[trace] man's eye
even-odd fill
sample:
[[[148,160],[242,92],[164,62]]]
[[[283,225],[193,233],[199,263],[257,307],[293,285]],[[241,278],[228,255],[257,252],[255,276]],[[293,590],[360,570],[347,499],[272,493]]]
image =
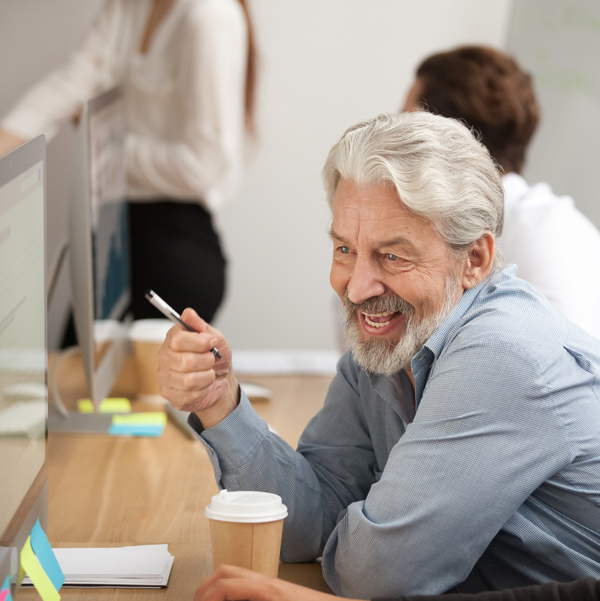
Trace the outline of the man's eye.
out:
[[[391,261],[395,261],[399,258],[395,255],[390,253],[386,253],[385,256],[387,260]]]
[[[345,246],[341,246],[340,245],[339,250],[342,254],[348,254],[350,251],[349,247]]]

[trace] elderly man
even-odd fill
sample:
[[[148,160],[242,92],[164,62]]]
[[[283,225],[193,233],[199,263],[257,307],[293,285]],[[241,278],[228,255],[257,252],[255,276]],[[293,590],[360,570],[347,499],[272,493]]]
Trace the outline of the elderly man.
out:
[[[335,593],[353,598],[499,589],[531,583],[600,575],[600,344],[566,319],[533,287],[516,277],[514,266],[504,269],[494,241],[502,230],[503,196],[500,176],[485,147],[459,122],[424,112],[384,115],[349,129],[331,151],[323,171],[332,213],[333,258],[330,282],[344,303],[352,350],[341,359],[323,408],[308,425],[295,451],[270,431],[241,392],[231,368],[231,351],[224,337],[187,308],[184,317],[199,333],[172,328],[159,354],[160,393],[177,407],[193,412],[190,421],[208,450],[219,486],[231,489],[260,489],[281,494],[290,512],[284,527],[282,558],[287,561],[309,561],[322,555],[324,576]],[[223,358],[218,360],[210,351],[216,344]]]

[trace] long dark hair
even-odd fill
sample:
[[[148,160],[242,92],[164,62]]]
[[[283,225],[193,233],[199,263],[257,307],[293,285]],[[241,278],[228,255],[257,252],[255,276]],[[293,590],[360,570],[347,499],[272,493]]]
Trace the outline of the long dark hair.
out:
[[[252,135],[255,135],[256,131],[255,115],[256,99],[257,69],[257,53],[252,19],[249,10],[247,0],[238,0],[244,12],[247,25],[247,36],[248,40],[246,73],[245,92],[245,124],[247,132]]]

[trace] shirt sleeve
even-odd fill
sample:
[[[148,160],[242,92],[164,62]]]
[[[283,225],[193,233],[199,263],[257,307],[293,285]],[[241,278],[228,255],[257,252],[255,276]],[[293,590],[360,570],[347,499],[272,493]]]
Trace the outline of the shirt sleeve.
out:
[[[353,503],[328,540],[323,556],[324,577],[336,594],[354,598],[403,594],[439,594],[464,581],[496,534],[539,485],[559,471],[573,459],[566,435],[545,391],[542,371],[525,350],[472,333],[453,342],[451,352],[434,364],[415,417],[391,452],[380,481],[372,486],[365,500]]]
[[[107,68],[107,53],[117,26],[118,14],[115,0],[108,0],[97,15],[90,30],[79,48],[63,66],[52,72],[27,92],[2,120],[1,127],[26,140],[45,133],[47,139],[51,139],[56,133],[61,124],[73,118],[86,100],[111,85],[109,80],[110,74]]]
[[[282,557],[284,561],[297,562],[310,561],[320,556],[328,537],[348,505],[358,499],[364,499],[374,479],[375,458],[357,392],[352,380],[352,374],[343,365],[330,388],[323,408],[308,425],[296,451],[269,430],[267,425],[254,411],[244,393],[237,409],[219,424],[201,433],[213,465],[219,487],[234,490],[256,489],[279,494],[288,508],[288,516],[285,520],[282,543]]]
[[[244,132],[244,108],[247,49],[247,34],[245,21],[240,6],[210,2],[201,5],[187,17],[182,41],[177,83],[181,90],[181,106],[173,110],[181,110],[182,134],[171,141],[147,135],[130,133],[126,140],[126,157],[130,181],[136,187],[140,186],[152,193],[178,198],[201,199],[210,210],[219,209],[223,196],[218,187],[224,179],[236,181]]]
[[[596,337],[600,337],[600,315],[598,311],[600,304],[600,234],[597,229],[575,206],[570,197],[556,198],[547,184],[539,184],[533,188],[533,199],[523,201],[526,208],[531,203],[531,207],[518,211],[515,207],[516,215],[506,220],[507,258],[518,265],[518,277],[526,280],[539,290],[558,311]],[[502,237],[499,243],[502,249]]]

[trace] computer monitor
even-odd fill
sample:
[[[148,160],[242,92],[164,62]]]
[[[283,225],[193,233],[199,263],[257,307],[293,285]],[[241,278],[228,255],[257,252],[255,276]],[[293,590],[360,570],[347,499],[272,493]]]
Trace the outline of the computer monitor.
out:
[[[41,136],[21,146],[0,159],[0,490],[0,586],[10,574],[14,595],[19,564],[20,551],[37,519],[47,531],[48,493],[45,450],[47,403],[46,271],[45,220],[45,138]],[[26,428],[21,419],[27,422]]]
[[[89,395],[97,409],[102,399],[108,395],[129,351],[127,329],[131,318],[128,312],[131,295],[129,264],[128,217],[125,194],[123,101],[120,89],[114,88],[85,103],[79,125],[76,161],[69,213],[69,235],[71,274],[75,328],[85,371]]]

